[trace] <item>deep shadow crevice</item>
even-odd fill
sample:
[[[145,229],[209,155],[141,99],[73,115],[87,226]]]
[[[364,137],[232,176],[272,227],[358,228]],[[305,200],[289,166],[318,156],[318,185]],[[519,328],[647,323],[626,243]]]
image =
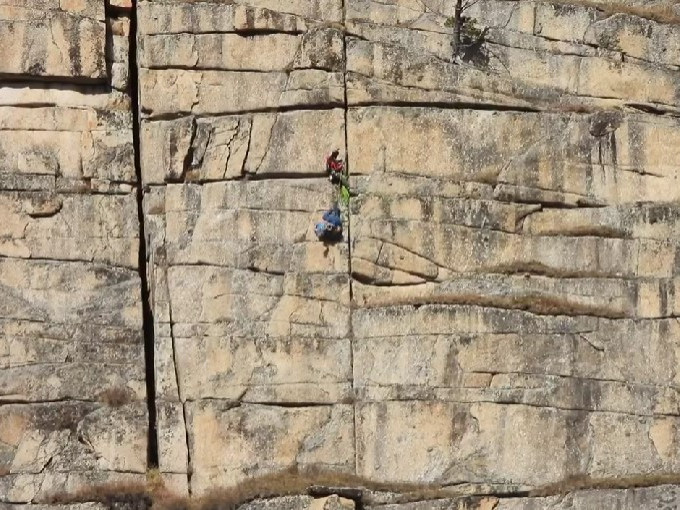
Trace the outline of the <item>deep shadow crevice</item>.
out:
[[[137,0],[133,0],[130,14],[130,50],[129,57],[130,93],[133,121],[132,125],[134,152],[134,162],[137,180],[137,206],[139,226],[139,244],[138,267],[141,283],[145,363],[146,371],[146,385],[148,416],[149,422],[148,428],[147,461],[148,468],[157,468],[159,464],[157,425],[157,415],[155,389],[155,351],[154,318],[150,298],[150,289],[148,275],[148,252],[143,201],[144,197],[144,188],[142,178],[141,159],[139,89],[137,58]]]

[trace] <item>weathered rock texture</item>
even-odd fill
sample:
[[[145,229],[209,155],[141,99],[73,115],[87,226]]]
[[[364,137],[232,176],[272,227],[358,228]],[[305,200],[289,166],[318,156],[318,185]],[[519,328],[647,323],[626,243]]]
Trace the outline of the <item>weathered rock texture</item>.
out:
[[[552,509],[556,510],[589,509],[652,510],[660,509],[669,510],[676,507],[680,501],[680,495],[676,486],[662,485],[657,487],[647,488],[608,490],[585,490],[559,496],[543,497],[509,497],[500,499],[492,496],[480,497],[430,500],[403,504],[369,504],[365,508],[372,510],[541,510]]]
[[[436,0],[99,0],[0,0],[0,42],[18,41],[0,65],[0,410],[0,500],[16,503],[38,500],[48,491],[119,478],[138,480],[157,452],[159,469],[176,491],[196,495],[289,468],[316,468],[396,487],[403,483],[455,486],[478,498],[373,505],[385,509],[675,508],[675,486],[584,491],[565,497],[527,498],[525,492],[573,477],[644,479],[680,470],[680,207],[680,10],[674,2],[479,0],[465,10],[485,35],[474,45],[452,56],[454,1]],[[324,174],[323,156],[336,147],[346,156],[355,195],[345,212],[345,241],[328,247],[316,241],[312,226],[338,197]],[[304,497],[254,503],[249,508],[352,508],[355,502]]]
[[[107,75],[105,54],[106,36],[105,9],[104,0],[1,0],[0,5],[0,42],[3,47],[3,57],[0,63],[0,76],[5,75],[19,79],[34,78],[43,78],[105,80]]]
[[[277,2],[195,3],[174,2],[140,2],[139,58],[142,123],[142,174],[147,191],[144,205],[149,239],[151,296],[155,319],[156,373],[159,416],[159,457],[161,471],[190,474],[190,488],[195,494],[295,465],[324,467],[350,473],[355,470],[349,253],[346,243],[329,249],[316,241],[312,225],[335,196],[325,177],[322,156],[329,146],[345,147],[344,36],[337,26],[342,20],[341,2],[296,2],[282,9]]]
[[[103,1],[0,1],[0,38],[3,51],[0,73],[13,75],[0,86],[0,501],[15,503],[37,501],[53,492],[73,490],[84,484],[142,479],[147,468],[147,440],[148,432],[140,276],[138,271],[139,241],[133,135],[133,114],[126,82],[113,83],[117,73],[107,74],[121,64],[127,69],[129,20],[126,16],[105,18]],[[55,83],[35,83],[28,80],[50,77]],[[101,86],[90,85],[94,79],[103,81]]]
[[[337,2],[237,3],[142,2],[140,36],[142,152],[155,322],[161,470],[190,473],[190,488],[196,493],[293,465],[318,465],[382,482],[462,484],[506,491],[536,487],[576,475],[611,477],[678,470],[678,421],[676,296],[680,123],[676,116],[678,26],[631,14],[635,9],[611,4],[614,13],[587,6],[483,1],[469,9],[488,32],[480,51],[453,63],[446,17],[453,14],[453,2]],[[315,241],[310,227],[335,196],[320,174],[322,153],[336,146],[345,148],[358,197],[352,200],[349,243],[326,248]]]

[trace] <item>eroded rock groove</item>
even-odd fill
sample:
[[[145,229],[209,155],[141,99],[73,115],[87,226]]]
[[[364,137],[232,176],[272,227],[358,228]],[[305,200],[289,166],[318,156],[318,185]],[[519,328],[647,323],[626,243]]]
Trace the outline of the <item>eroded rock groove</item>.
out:
[[[156,396],[155,331],[155,324],[151,300],[151,291],[149,281],[149,249],[145,226],[146,221],[143,204],[145,191],[142,174],[140,130],[139,83],[137,56],[138,19],[137,12],[137,0],[132,0],[132,5],[129,11],[130,23],[129,46],[130,99],[133,121],[132,128],[134,152],[134,163],[137,182],[136,187],[137,209],[139,225],[139,248],[138,267],[141,283],[141,299],[143,319],[144,354],[146,373],[146,393],[148,417],[149,422],[148,429],[147,460],[149,469],[158,468],[159,464]]]

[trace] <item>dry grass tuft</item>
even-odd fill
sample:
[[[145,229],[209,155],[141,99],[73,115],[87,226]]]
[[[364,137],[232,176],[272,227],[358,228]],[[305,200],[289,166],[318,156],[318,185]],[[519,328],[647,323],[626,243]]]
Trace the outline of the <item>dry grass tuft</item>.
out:
[[[244,503],[252,500],[299,494],[325,494],[336,493],[350,497],[355,493],[356,497],[360,496],[362,490],[368,490],[400,493],[407,501],[427,500],[456,495],[440,486],[433,485],[381,483],[370,481],[356,475],[312,469],[299,470],[294,467],[284,471],[248,480],[235,487],[217,490],[192,502],[191,510],[233,510]],[[175,506],[162,510],[177,510]]]
[[[558,495],[562,495],[576,491],[600,489],[598,490],[617,489],[644,488],[669,484],[674,485],[680,484],[680,474],[674,473],[662,473],[658,474],[638,475],[633,476],[614,478],[595,478],[585,475],[576,475],[559,482],[552,484],[530,491],[529,497],[544,497]]]
[[[462,494],[453,487],[434,485],[374,482],[355,475],[314,469],[300,470],[293,468],[247,480],[234,487],[215,490],[204,497],[190,499],[172,494],[163,484],[161,474],[155,469],[148,473],[146,484],[115,483],[86,488],[70,494],[55,494],[44,502],[52,504],[67,504],[89,502],[103,503],[111,508],[119,508],[121,503],[129,510],[235,510],[244,504],[257,499],[268,499],[276,497],[307,494],[318,497],[334,494],[351,499],[361,499],[364,491],[387,492],[399,495],[399,502],[403,503],[452,498],[481,498],[485,495],[471,496]],[[569,477],[565,480],[530,491],[517,493],[517,497],[548,497],[582,490],[643,488],[668,484],[680,485],[680,473],[642,475],[609,479],[593,478],[583,475]]]
[[[153,493],[157,493],[161,492],[165,490],[165,486],[162,474],[159,469],[155,468],[147,471],[147,484],[149,488]]]
[[[133,400],[133,395],[131,389],[124,387],[111,387],[101,392],[98,396],[98,400],[106,404],[111,407],[116,408],[121,407],[129,403]]]
[[[54,493],[46,497],[44,502],[48,504],[67,504],[91,502],[105,503],[120,502],[134,502],[139,503],[146,502],[147,508],[151,506],[153,499],[153,495],[147,484],[137,483],[114,482],[106,484],[96,485],[79,489],[74,492],[60,492]]]
[[[461,495],[437,485],[401,484],[392,484],[373,482],[355,475],[312,469],[299,470],[294,467],[289,469],[247,480],[234,487],[215,490],[203,497],[192,499],[176,496],[163,485],[160,473],[155,470],[149,471],[146,484],[135,484],[115,483],[89,487],[70,493],[59,493],[51,495],[45,502],[51,504],[67,504],[89,502],[97,502],[109,505],[122,502],[133,506],[135,510],[186,510],[233,510],[250,501],[285,496],[305,494],[320,496],[336,493],[349,498],[359,498],[364,489],[388,492],[399,493],[404,501],[419,501]]]

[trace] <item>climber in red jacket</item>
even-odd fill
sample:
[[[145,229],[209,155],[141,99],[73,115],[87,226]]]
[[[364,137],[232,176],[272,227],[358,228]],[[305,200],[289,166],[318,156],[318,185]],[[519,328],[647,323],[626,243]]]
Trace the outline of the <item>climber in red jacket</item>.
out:
[[[344,170],[344,165],[342,161],[338,158],[339,154],[339,149],[335,149],[326,160],[326,170],[329,175],[330,181],[334,184],[340,184],[342,181],[342,174]]]

